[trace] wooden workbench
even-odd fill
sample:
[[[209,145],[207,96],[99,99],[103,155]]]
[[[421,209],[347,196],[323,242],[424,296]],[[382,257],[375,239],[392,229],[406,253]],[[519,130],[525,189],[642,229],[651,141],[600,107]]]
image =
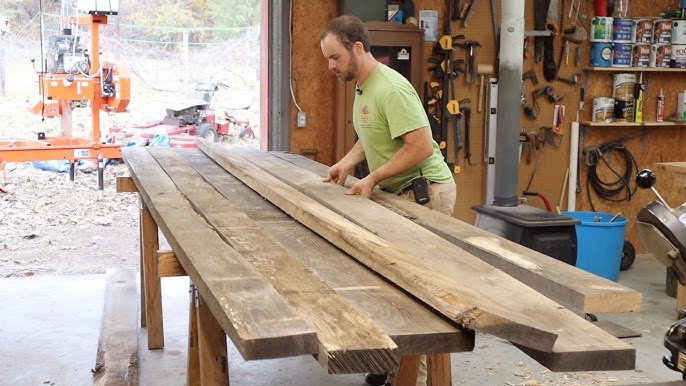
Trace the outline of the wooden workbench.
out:
[[[639,310],[641,294],[453,219],[386,193],[374,193],[380,204],[342,194],[344,187],[320,182],[324,166],[284,153],[264,153],[249,149],[232,149],[199,141],[202,149],[126,148],[123,155],[131,173],[130,186],[119,189],[139,192],[141,198],[142,322],[148,329],[148,348],[164,347],[159,278],[172,275],[189,275],[192,281],[189,344],[188,384],[227,384],[225,333],[246,360],[311,354],[328,373],[389,372],[400,366],[393,385],[414,385],[419,354],[429,354],[429,385],[451,385],[449,353],[473,349],[474,333],[463,325],[510,341],[552,371],[621,370],[634,368],[636,350],[563,308],[567,307],[582,312],[627,312]],[[172,251],[158,251],[158,226],[172,247]]]
[[[474,343],[474,333],[446,320],[360,264],[265,200],[197,149],[157,149],[137,148],[125,150],[124,157],[136,185],[119,189],[138,191],[141,199],[141,223],[142,325],[148,329],[148,349],[162,348],[164,344],[160,277],[188,274],[192,282],[189,341],[188,384],[227,384],[229,378],[224,334],[228,335],[245,360],[288,357],[310,354],[330,373],[355,373],[393,371],[402,359],[394,385],[414,385],[419,354],[429,354],[430,385],[451,385],[449,353],[472,350]],[[172,247],[172,251],[159,252],[158,227]]]

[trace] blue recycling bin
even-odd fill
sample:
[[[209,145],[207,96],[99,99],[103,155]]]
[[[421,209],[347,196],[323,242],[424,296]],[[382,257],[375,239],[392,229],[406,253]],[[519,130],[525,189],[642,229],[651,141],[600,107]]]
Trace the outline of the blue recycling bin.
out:
[[[563,215],[580,220],[580,224],[575,225],[577,236],[577,256],[576,267],[616,282],[620,271],[621,257],[624,243],[627,220],[625,216],[618,216],[613,222],[609,221],[616,215],[611,213],[574,211],[576,212],[562,212]]]

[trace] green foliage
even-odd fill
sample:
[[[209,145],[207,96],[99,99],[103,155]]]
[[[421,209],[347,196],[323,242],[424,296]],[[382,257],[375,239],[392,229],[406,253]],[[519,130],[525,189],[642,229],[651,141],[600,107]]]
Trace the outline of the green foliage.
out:
[[[10,28],[15,32],[21,29],[34,18],[42,7],[43,12],[47,13],[58,14],[60,7],[60,0],[2,0],[0,3],[0,13],[10,20]]]
[[[183,29],[191,30],[189,39],[191,43],[217,42],[241,35],[247,29],[259,27],[261,0],[119,0],[119,15],[113,18],[120,18],[116,22],[121,39],[163,43],[168,41],[173,43],[182,41]],[[43,12],[51,14],[49,29],[53,29],[52,24],[60,22],[56,16],[60,14],[61,0],[0,0],[0,14],[9,18],[12,30],[16,31],[31,23],[29,31],[38,30],[39,18],[33,19],[42,5]],[[115,24],[114,19],[109,22]]]
[[[210,10],[216,27],[228,28],[230,30],[225,30],[217,31],[217,36],[224,39],[237,36],[241,34],[246,27],[258,28],[260,24],[261,8],[261,0],[208,0]]]

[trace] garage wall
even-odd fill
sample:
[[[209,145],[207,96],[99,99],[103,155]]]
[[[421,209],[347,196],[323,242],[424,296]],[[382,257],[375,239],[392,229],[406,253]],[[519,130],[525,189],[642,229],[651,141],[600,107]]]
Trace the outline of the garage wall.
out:
[[[301,109],[307,113],[307,128],[296,128],[297,109],[293,103],[291,110],[292,152],[304,154],[325,164],[333,164],[335,102],[334,98],[335,78],[327,69],[319,47],[319,35],[330,19],[338,15],[338,3],[333,1],[293,0],[292,26],[293,34],[292,82],[295,98]],[[528,105],[533,105],[532,93],[534,89],[548,85],[553,87],[555,93],[565,97],[558,103],[566,106],[566,116],[559,147],[549,146],[528,153],[528,147],[524,146],[519,168],[520,191],[527,188],[546,194],[552,205],[567,210],[566,193],[563,189],[569,164],[570,123],[576,115],[580,103],[579,88],[559,81],[545,82],[540,63],[534,63],[532,46],[529,58],[524,60],[523,71],[535,69],[540,83],[534,86],[529,80],[523,85]],[[644,131],[639,127],[582,127],[581,147],[605,142],[623,136],[638,135],[622,143],[635,158],[638,168],[651,167],[657,162],[684,160],[680,144],[685,140],[684,127],[657,128]],[[476,214],[470,207],[484,203],[485,162],[483,158],[484,146],[484,114],[476,112],[479,84],[465,84],[464,77],[460,76],[455,82],[458,99],[468,98],[472,99],[471,136],[471,165],[464,157],[464,152],[457,154],[461,172],[455,175],[458,186],[458,202],[453,216],[473,224]],[[628,230],[628,238],[641,250],[633,228],[633,220],[640,207],[652,199],[652,193],[640,190],[628,201],[614,202],[603,200],[587,188],[587,169],[580,154],[579,184],[580,190],[576,197],[576,210],[591,210],[591,202],[597,211],[616,213],[620,212],[631,220]],[[464,34],[467,40],[476,40],[481,44],[476,53],[476,64],[492,64],[497,70],[489,0],[479,1],[467,29],[460,20],[451,23],[452,35]],[[572,45],[568,64],[562,64],[559,74],[566,77],[576,72],[582,73],[582,84],[586,86],[585,111],[579,112],[581,121],[590,120],[592,98],[596,96],[610,96],[612,85],[611,73],[588,71],[590,44],[586,41],[581,44],[582,58],[580,66],[574,66],[574,45]],[[651,73],[643,78],[646,85],[644,116],[646,121],[654,120],[656,94],[664,87],[667,115],[676,109],[676,90],[686,89],[686,72],[680,73]],[[523,115],[519,124],[524,132],[536,132],[539,127],[552,125],[554,104],[543,97],[537,97],[540,108],[536,121]],[[661,9],[674,5],[672,0],[659,0],[652,2],[631,1],[630,17],[657,17]],[[670,177],[659,175],[657,187],[669,202],[675,205],[684,200],[684,188],[671,186]],[[440,20],[445,14],[445,0],[415,0],[415,9],[438,9]],[[590,20],[593,15],[593,0],[582,2],[580,25],[590,33]],[[533,30],[533,1],[527,1],[526,18],[526,31]],[[425,59],[431,55],[434,42],[424,42]],[[533,196],[527,204],[543,208],[542,201]],[[466,51],[458,48],[452,57],[466,59]],[[556,61],[562,46],[562,41],[555,39]],[[619,158],[613,157],[610,162],[614,165],[619,163]],[[564,20],[564,26],[570,26],[569,20]],[[449,136],[449,149],[452,149],[452,140]],[[561,2],[569,8],[569,0]],[[443,30],[443,23],[440,23],[439,35]],[[427,71],[426,80],[433,80]],[[568,8],[563,13],[567,19]],[[632,180],[631,189],[636,187]]]

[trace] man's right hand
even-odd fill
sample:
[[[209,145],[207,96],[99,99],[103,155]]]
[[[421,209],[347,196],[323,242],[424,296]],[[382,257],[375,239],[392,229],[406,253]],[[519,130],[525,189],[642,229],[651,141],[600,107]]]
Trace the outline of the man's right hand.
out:
[[[330,182],[332,181],[340,185],[344,185],[346,180],[352,169],[352,168],[343,165],[342,166],[340,162],[333,165],[329,170],[326,177],[323,180],[323,182]]]

